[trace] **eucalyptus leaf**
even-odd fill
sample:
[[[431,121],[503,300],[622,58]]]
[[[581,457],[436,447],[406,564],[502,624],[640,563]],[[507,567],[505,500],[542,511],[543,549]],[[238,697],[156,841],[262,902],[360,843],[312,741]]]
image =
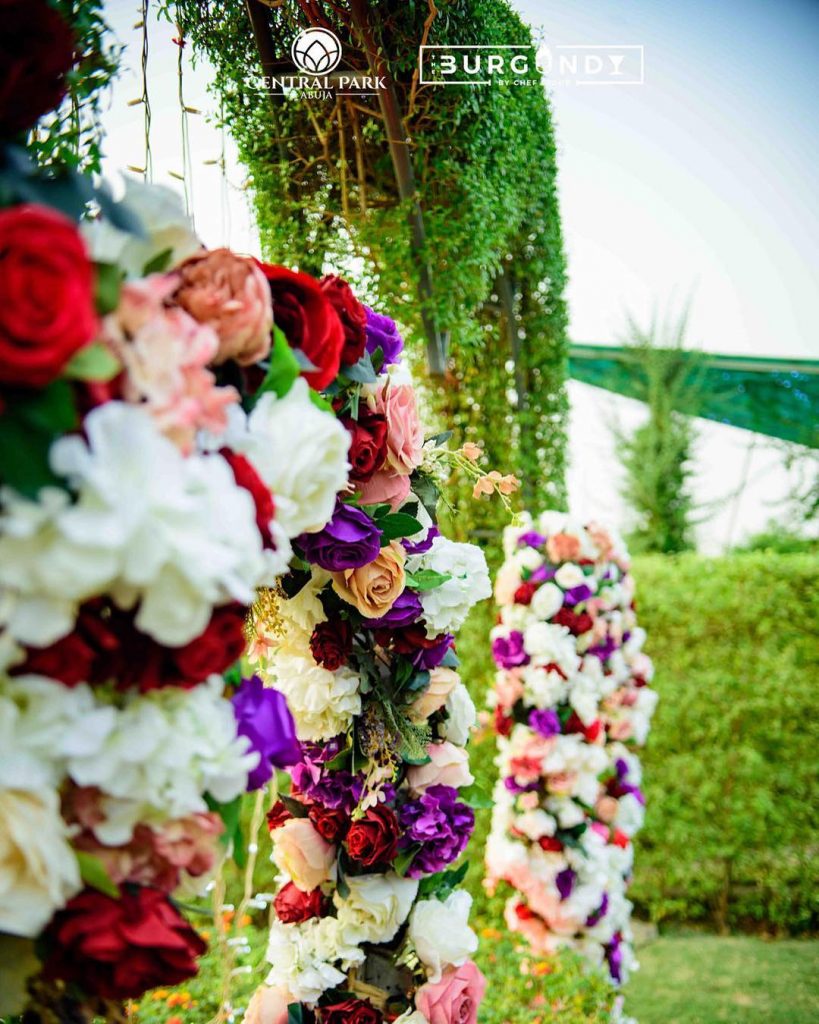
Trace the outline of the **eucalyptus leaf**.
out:
[[[373,383],[377,382],[377,375],[375,371],[369,354],[365,352],[358,362],[351,366],[345,366],[342,371],[342,375],[354,382],[362,384]]]

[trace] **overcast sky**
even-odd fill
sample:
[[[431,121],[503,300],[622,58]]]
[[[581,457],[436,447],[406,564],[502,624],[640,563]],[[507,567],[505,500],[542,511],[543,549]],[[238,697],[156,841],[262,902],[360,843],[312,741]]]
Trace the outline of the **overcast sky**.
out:
[[[548,46],[630,44],[644,47],[645,84],[632,87],[591,87],[549,83],[558,140],[560,201],[569,266],[570,333],[575,341],[617,344],[629,312],[641,320],[678,309],[691,298],[690,343],[711,352],[819,358],[819,203],[817,199],[819,76],[819,3],[806,0],[517,0],[514,5]],[[777,454],[748,432],[702,423],[696,497],[718,510],[698,531],[702,546],[710,551],[763,526],[790,485]],[[640,422],[642,406],[583,385],[572,384],[570,494],[579,514],[625,519],[609,426],[613,418],[629,425]],[[227,138],[227,182],[210,162],[218,158],[223,139],[204,116],[191,116],[191,160],[189,179],[197,227],[208,246],[227,244],[241,251],[257,251],[255,230],[234,148]],[[106,7],[117,36],[127,45],[126,67],[105,117],[108,173],[143,163],[143,108],[127,104],[141,93],[139,62],[141,39],[133,0],[113,0]],[[169,172],[183,172],[173,26],[150,21],[149,75],[154,180],[181,188]],[[192,70],[186,56],[184,82],[186,103],[207,112],[215,110],[207,62]],[[746,477],[742,499],[729,498]]]

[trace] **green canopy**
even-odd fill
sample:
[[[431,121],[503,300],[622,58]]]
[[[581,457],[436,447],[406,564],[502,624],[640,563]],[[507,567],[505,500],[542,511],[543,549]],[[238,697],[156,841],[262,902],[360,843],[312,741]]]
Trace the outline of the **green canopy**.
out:
[[[692,413],[715,421],[819,449],[819,361],[809,360],[757,358],[697,353],[691,356],[692,370],[704,378],[705,400],[698,409],[680,407],[679,412]],[[633,349],[577,344],[570,347],[569,373],[573,379],[640,400],[644,400],[646,379],[641,369],[639,352]]]

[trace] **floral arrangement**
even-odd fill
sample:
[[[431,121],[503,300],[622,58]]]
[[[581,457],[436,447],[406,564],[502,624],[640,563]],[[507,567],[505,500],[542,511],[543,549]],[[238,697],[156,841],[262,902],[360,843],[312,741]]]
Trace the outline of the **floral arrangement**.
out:
[[[628,556],[622,541],[598,524],[581,525],[565,514],[546,511],[535,523],[526,515],[521,526],[507,527],[504,536],[505,561],[494,583],[499,616],[491,635],[492,654],[498,668],[493,695],[500,775],[495,791],[492,825],[486,851],[487,885],[492,889],[502,880],[517,890],[506,904],[505,919],[509,929],[524,936],[538,955],[564,945],[572,945],[596,965],[606,965],[613,981],[620,984],[636,965],[630,941],[630,904],[625,895],[632,867],[632,840],[644,816],[640,762],[634,751],[645,742],[657,695],[649,686],[653,673],[651,661],[642,651],[645,634],[636,621]]]
[[[30,164],[13,136],[0,152],[0,432],[4,456],[0,480],[0,961],[13,970],[1,981],[0,1013],[27,1011],[27,1019],[89,1019],[157,985],[173,985],[192,975],[205,944],[180,911],[178,896],[198,892],[237,842],[241,795],[267,785],[275,769],[303,756],[283,694],[241,671],[248,613],[260,588],[273,586],[292,560],[291,541],[322,530],[336,515],[336,495],[348,485],[350,432],[315,391],[350,360],[332,281],[320,283],[224,249],[205,251],[192,232],[172,192],[130,182],[123,202],[76,173],[42,171]],[[58,100],[74,54],[69,31],[46,2],[6,4],[22,30],[36,20],[65,43],[53,81],[15,133]],[[3,67],[0,106],[19,100]]]
[[[474,1024],[486,981],[471,959],[478,941],[467,922],[472,899],[458,887],[467,866],[454,867],[473,831],[476,794],[465,748],[475,719],[475,708],[457,672],[454,636],[474,604],[492,593],[487,568],[479,548],[447,539],[435,525],[440,479],[453,464],[483,480],[473,448],[448,453],[439,437],[425,440],[411,379],[402,362],[402,340],[394,321],[360,304],[344,281],[333,279],[330,294],[344,325],[343,351],[358,358],[329,384],[321,349],[308,351],[326,395],[351,440],[349,484],[324,528],[295,538],[293,569],[254,609],[252,655],[259,675],[287,696],[301,746],[300,757],[288,769],[268,816],[278,880],[267,958],[272,969],[246,1011],[245,1024],[323,1024],[400,1022],[406,1024]],[[498,475],[490,488],[503,497],[511,481]],[[294,309],[293,325],[310,318]]]

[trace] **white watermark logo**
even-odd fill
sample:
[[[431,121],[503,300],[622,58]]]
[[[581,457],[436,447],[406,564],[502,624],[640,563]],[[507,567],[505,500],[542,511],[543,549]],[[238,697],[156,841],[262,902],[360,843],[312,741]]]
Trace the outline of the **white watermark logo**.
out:
[[[495,46],[487,45],[422,45],[419,51],[420,83],[426,85],[492,86],[503,83],[518,86],[538,85],[545,79],[548,85],[609,86],[631,86],[644,84],[644,47],[640,44],[587,44],[540,46],[529,44]]]
[[[327,75],[336,69],[342,59],[342,49],[340,41],[334,33],[322,27],[310,27],[300,32],[291,45],[291,56],[294,64],[302,73],[310,75]]]

